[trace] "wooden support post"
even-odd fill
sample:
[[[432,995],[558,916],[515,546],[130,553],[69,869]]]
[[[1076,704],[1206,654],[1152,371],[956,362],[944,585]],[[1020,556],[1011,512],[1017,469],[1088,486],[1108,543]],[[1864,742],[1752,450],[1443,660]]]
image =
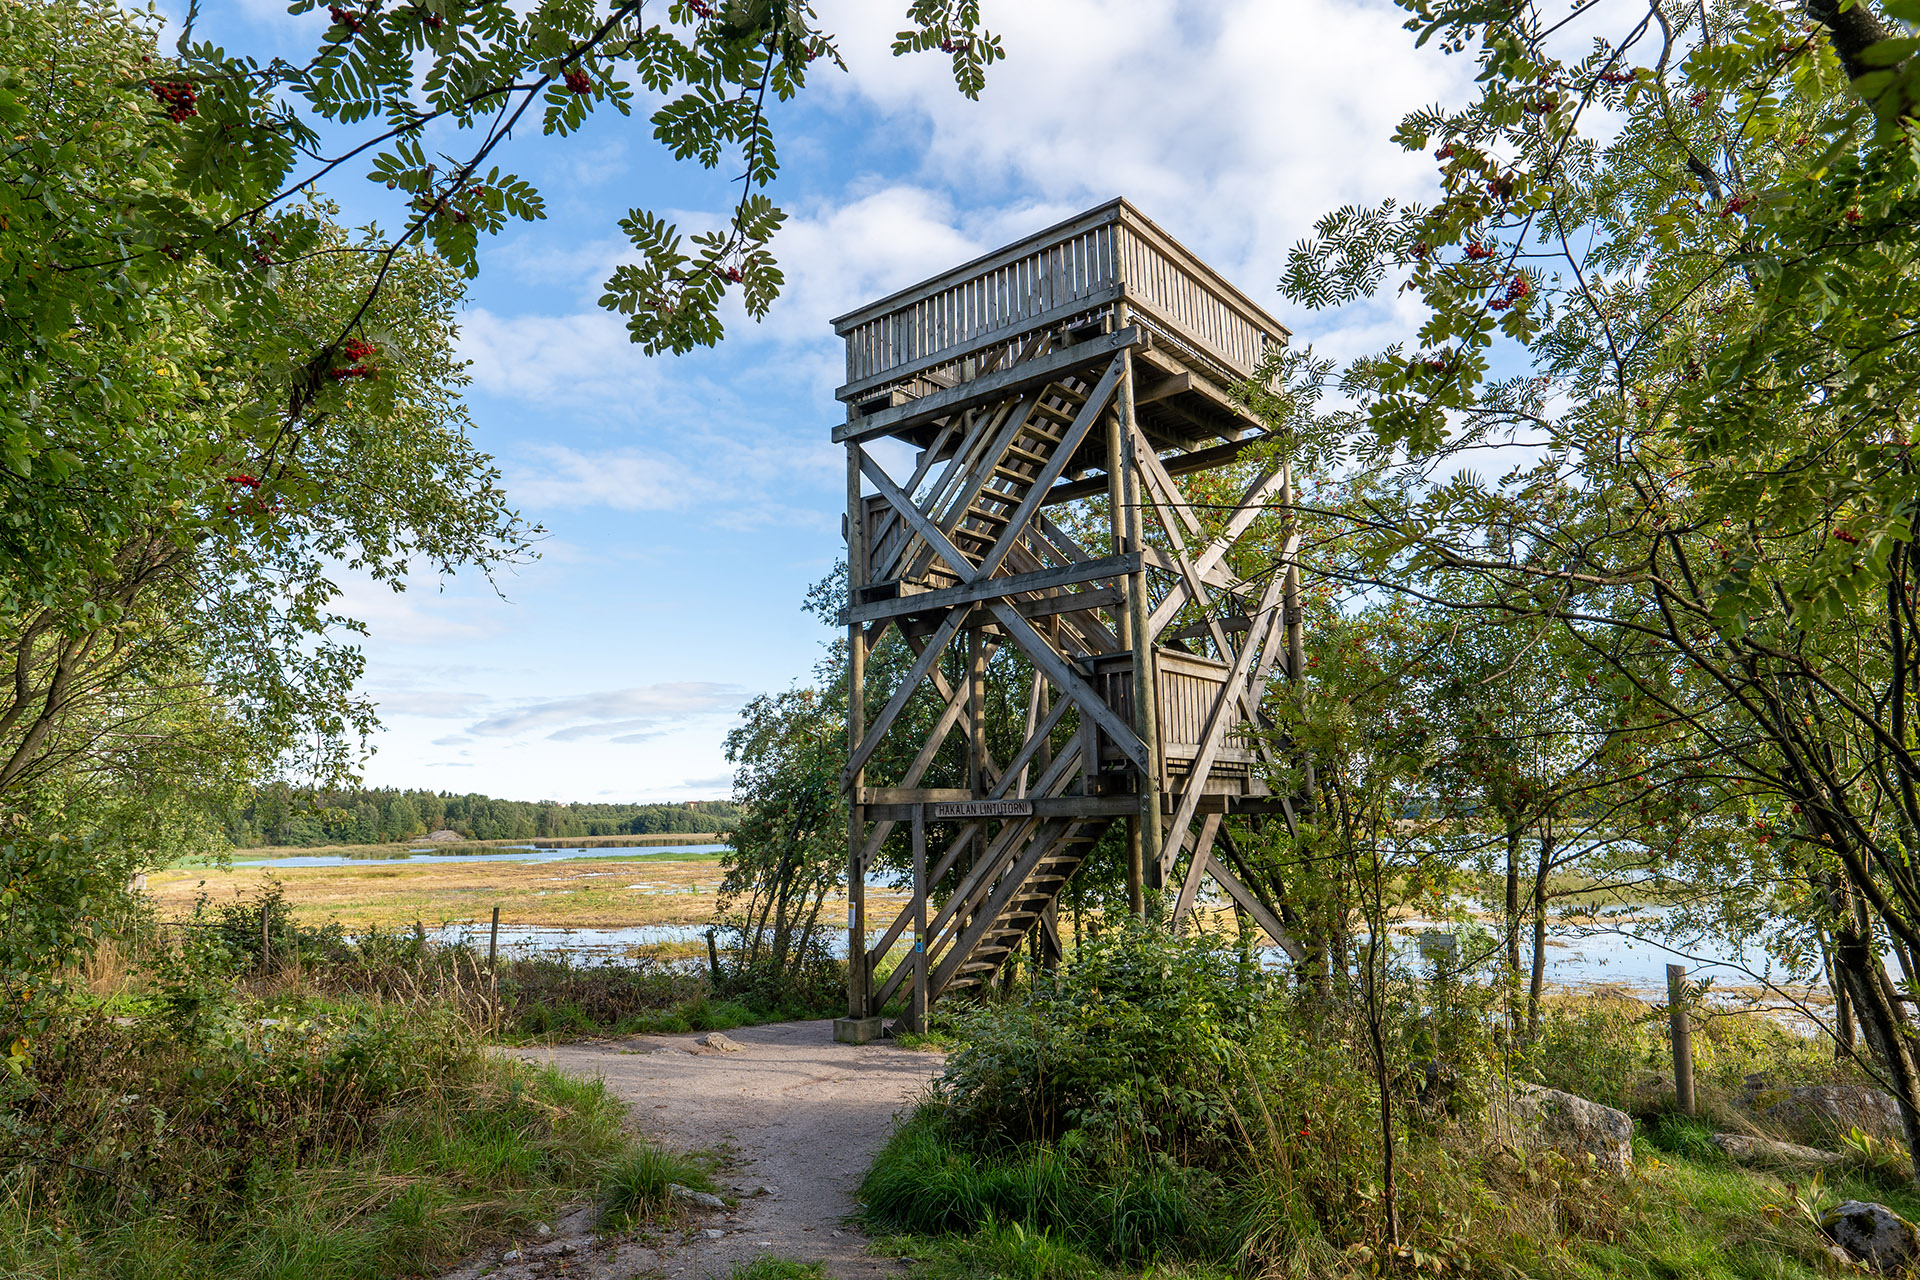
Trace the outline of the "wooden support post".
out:
[[[262,907],[262,946],[261,971],[263,975],[269,971],[270,965],[270,914],[264,901]]]
[[[1684,965],[1670,964],[1666,967],[1669,992],[1670,1029],[1674,1069],[1677,1108],[1684,1115],[1691,1116],[1695,1114],[1693,1067],[1690,1042],[1690,1030],[1685,991],[1686,970]]]
[[[498,936],[500,908],[497,904],[492,909],[489,938],[488,961],[488,1003],[491,1029],[497,1031],[500,1025],[500,1005],[497,966]]]
[[[1145,747],[1147,758],[1139,780],[1140,810],[1134,825],[1138,838],[1129,837],[1129,899],[1137,917],[1146,918],[1142,886],[1145,864],[1159,862],[1162,839],[1162,788],[1165,784],[1163,759],[1157,723],[1157,699],[1152,636],[1149,624],[1150,604],[1144,568],[1127,579],[1133,665],[1135,729]],[[1127,551],[1138,551],[1144,547],[1140,478],[1134,417],[1134,380],[1132,351],[1126,351],[1119,387],[1117,431],[1121,440],[1121,470]]]
[[[969,770],[969,787],[974,798],[984,798],[988,795],[987,760],[985,733],[985,683],[987,656],[983,630],[978,627],[968,629],[967,668],[969,741],[968,748]]]
[[[865,779],[865,769],[855,769],[850,780],[848,855],[848,1019],[865,1019],[869,1014],[870,976],[866,959],[864,906],[864,860],[865,808],[858,802]],[[865,580],[867,554],[864,524],[865,505],[862,493],[862,448],[857,442],[850,442],[847,453],[847,524],[848,586],[850,603],[857,603]],[[858,749],[865,733],[864,697],[865,654],[864,628],[857,621],[848,626],[848,742],[850,754]]]
[[[1123,400],[1109,418],[1106,440],[1106,464],[1108,475],[1109,524],[1112,551],[1117,555],[1138,546],[1131,540],[1128,489],[1127,401]],[[1126,867],[1129,909],[1136,918],[1145,918],[1142,824],[1137,816],[1125,817]],[[1144,591],[1144,571],[1125,578],[1125,599],[1114,612],[1117,636],[1122,649],[1134,648],[1134,611],[1130,605],[1136,591]],[[1122,383],[1123,397],[1131,387],[1130,362]],[[1152,786],[1144,781],[1140,789],[1142,796]]]
[[[914,920],[913,984],[908,1023],[911,1030],[923,1035],[926,1031],[928,963],[927,942],[927,898],[924,805],[917,805],[912,825]]]
[[[1291,462],[1282,466],[1281,503],[1286,512],[1287,529],[1282,542],[1292,548],[1285,571],[1282,620],[1284,624],[1287,644],[1287,675],[1289,685],[1298,692],[1304,678],[1305,666],[1303,631],[1303,618],[1298,561],[1299,517],[1294,505],[1295,499],[1291,473]],[[1310,757],[1304,761],[1303,794],[1311,805],[1315,788],[1314,767]],[[1262,692],[1256,688],[1253,692],[1256,700]]]

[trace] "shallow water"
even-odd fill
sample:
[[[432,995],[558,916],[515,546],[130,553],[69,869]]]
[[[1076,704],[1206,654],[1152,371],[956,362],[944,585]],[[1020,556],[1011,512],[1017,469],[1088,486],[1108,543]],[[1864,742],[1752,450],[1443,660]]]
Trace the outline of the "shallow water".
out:
[[[1655,1002],[1665,1001],[1667,963],[1685,963],[1690,981],[1712,978],[1720,989],[1755,986],[1754,974],[1766,974],[1766,958],[1757,946],[1744,957],[1724,951],[1717,954],[1677,953],[1651,941],[1610,933],[1587,934],[1565,929],[1549,934],[1546,981],[1558,989],[1609,987]],[[501,927],[501,949],[526,953],[566,953],[588,958],[619,958],[640,949],[674,945],[704,947],[706,925],[659,924],[616,928]],[[483,924],[446,925],[435,936],[485,947],[488,928]],[[1413,952],[1413,937],[1427,925],[1416,922],[1397,931],[1407,952]],[[834,956],[845,957],[845,931],[833,929],[828,936]],[[1285,962],[1277,947],[1263,949],[1269,961],[1277,967]],[[869,946],[879,940],[878,929],[869,937]],[[1772,979],[1788,986],[1777,969]],[[1789,989],[1805,992],[1806,988],[1796,984]]]
[[[725,852],[731,846],[711,843],[665,846],[634,846],[567,848],[535,848],[531,846],[506,846],[471,854],[440,854],[429,848],[413,850],[407,857],[359,858],[343,855],[304,855],[266,859],[234,859],[232,866],[299,867],[319,867],[458,864],[467,863],[535,863],[594,858],[621,858],[632,860]]]

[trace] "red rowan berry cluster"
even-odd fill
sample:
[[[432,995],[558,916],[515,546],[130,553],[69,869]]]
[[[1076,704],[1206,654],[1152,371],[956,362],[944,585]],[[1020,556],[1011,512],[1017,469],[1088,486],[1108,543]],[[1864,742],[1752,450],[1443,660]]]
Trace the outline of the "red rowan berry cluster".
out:
[[[1489,301],[1489,309],[1498,311],[1507,309],[1524,300],[1531,292],[1530,281],[1523,275],[1515,275],[1508,283],[1502,295]]]
[[[1690,97],[1689,100],[1690,105],[1696,108],[1700,107],[1706,100],[1709,95],[1708,90],[1704,89],[1696,90]]]
[[[334,23],[344,28],[351,33],[358,33],[364,28],[364,20],[362,16],[341,6],[330,6],[328,12]]]
[[[566,89],[577,95],[585,95],[591,92],[591,81],[585,72],[577,68],[572,68],[566,71],[564,78]]]
[[[698,18],[704,19],[712,17],[712,7],[706,0],[686,0],[687,9]]]
[[[443,28],[444,22],[440,15],[424,8],[418,8],[416,11],[430,30],[437,32]]]
[[[1466,255],[1469,260],[1479,260],[1491,258],[1495,253],[1495,249],[1489,245],[1475,241],[1469,243],[1466,248]]]
[[[967,37],[943,39],[939,46],[941,51],[949,54],[959,52],[967,48],[970,42]]]
[[[161,107],[165,109],[169,119],[177,124],[197,114],[197,90],[189,83],[148,80],[147,85]]]
[[[1614,86],[1627,85],[1634,79],[1633,71],[1622,69],[1615,69],[1601,73],[1597,79],[1602,83]]]
[[[1858,224],[1862,219],[1862,214],[1858,208],[1849,208],[1843,214],[1844,220],[1849,223]]]
[[[238,473],[225,476],[225,483],[253,490],[258,488],[262,482],[258,477],[245,473]]]
[[[373,379],[377,372],[370,363],[370,358],[374,353],[374,347],[359,339],[350,338],[341,345],[340,356],[350,363],[328,370],[328,376],[337,381],[352,379]]]
[[[1750,194],[1740,194],[1729,199],[1725,204],[1722,211],[1722,216],[1730,216],[1738,213],[1753,203],[1754,197]]]
[[[1446,160],[1454,157],[1456,153],[1453,145],[1449,143],[1436,150],[1434,156],[1436,160]]]
[[[1851,530],[1844,528],[1837,528],[1832,531],[1831,537],[1850,545],[1857,545],[1860,539]]]
[[[716,264],[712,269],[716,275],[720,275],[732,283],[740,283],[743,278],[743,274],[738,266],[731,265],[723,267]]]

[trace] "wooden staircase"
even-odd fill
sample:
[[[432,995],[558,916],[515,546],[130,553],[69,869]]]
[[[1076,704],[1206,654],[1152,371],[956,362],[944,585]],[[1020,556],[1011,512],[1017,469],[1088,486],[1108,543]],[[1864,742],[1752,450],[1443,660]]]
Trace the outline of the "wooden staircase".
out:
[[[973,485],[962,489],[936,523],[974,567],[980,567],[1033,487],[1035,480],[1056,454],[1087,395],[1058,381],[1045,385],[1018,416],[986,445],[994,459],[990,467],[972,469]],[[931,562],[931,553],[924,550],[912,576],[933,589],[958,584],[958,577]]]
[[[954,942],[936,961],[928,983],[930,999],[985,984],[1022,943],[1073,876],[1112,821],[1111,817],[1054,819],[1043,821]]]

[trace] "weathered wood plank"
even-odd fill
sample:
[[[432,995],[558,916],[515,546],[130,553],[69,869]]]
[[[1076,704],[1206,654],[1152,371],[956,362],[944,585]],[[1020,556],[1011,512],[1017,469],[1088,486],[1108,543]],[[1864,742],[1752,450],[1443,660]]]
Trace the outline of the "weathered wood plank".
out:
[[[1120,750],[1142,770],[1147,769],[1147,747],[1130,725],[1126,724],[1066,661],[1005,601],[995,601],[990,607],[1009,636],[1046,675],[1050,681],[1078,706],[1083,716],[1090,715]]]
[[[1212,856],[1212,850],[1223,819],[1221,814],[1208,814],[1203,821],[1201,832],[1195,844],[1188,871],[1178,895],[1169,923],[1172,932],[1178,936],[1184,931],[1185,917],[1194,904],[1200,883],[1207,872]]]
[[[935,610],[1023,593],[1043,591],[1137,572],[1141,562],[1138,554],[1130,553],[1020,574],[1011,574],[976,580],[957,587],[945,588],[852,607],[842,616],[846,622],[866,622],[912,614],[927,614]],[[1094,607],[1090,604],[1072,606],[1078,608]]]
[[[834,442],[865,441],[882,436],[903,434],[957,412],[984,399],[1014,396],[1085,366],[1097,364],[1119,350],[1145,343],[1145,331],[1132,327],[1054,351],[888,409],[884,409],[833,428]]]
[[[1240,648],[1226,682],[1216,700],[1202,741],[1189,773],[1190,785],[1182,794],[1173,819],[1173,831],[1184,830],[1194,817],[1200,793],[1199,782],[1207,777],[1220,746],[1230,728],[1242,721],[1242,695],[1255,658],[1255,644],[1247,643]],[[1270,580],[1255,616],[1266,616],[1271,612],[1283,585],[1283,576],[1276,572]],[[1163,854],[1162,863],[1163,876],[1171,871],[1170,863]]]
[[[1181,475],[1214,468],[1231,462],[1253,445],[1261,443],[1269,437],[1257,435],[1161,460],[1164,468],[1170,475]],[[1049,506],[1094,495],[1105,491],[1108,483],[1104,476],[1091,476],[1085,479],[1057,484],[1047,492],[1043,505]]]
[[[1082,404],[1071,425],[1054,449],[1049,460],[1032,479],[1024,499],[1009,517],[1009,523],[990,553],[981,563],[981,574],[990,576],[999,566],[1018,539],[1025,533],[1029,519],[1038,508],[1045,493],[1062,472],[1115,393],[1126,367],[1126,355],[1124,351],[1113,358],[1106,371]]]
[[[930,669],[958,631],[964,614],[956,610],[942,621],[908,673],[881,712],[867,729],[863,739],[850,755],[850,760],[842,774],[842,787],[850,786],[897,717],[926,678]]]
[[[971,581],[976,575],[973,566],[948,538],[875,461],[863,455],[861,462],[863,471],[889,503],[916,531],[962,581]]]
[[[1242,909],[1246,910],[1293,962],[1298,963],[1305,957],[1305,950],[1264,904],[1218,859],[1209,858],[1208,871]]]

